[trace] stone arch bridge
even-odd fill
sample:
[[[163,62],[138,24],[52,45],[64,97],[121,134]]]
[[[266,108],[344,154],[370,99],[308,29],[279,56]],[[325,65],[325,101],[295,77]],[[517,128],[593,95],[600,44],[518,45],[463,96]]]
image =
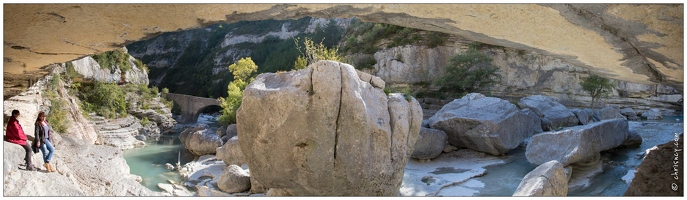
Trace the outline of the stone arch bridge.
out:
[[[201,111],[210,106],[220,106],[220,101],[217,99],[201,97],[194,96],[182,94],[168,93],[163,95],[167,100],[171,100],[180,106],[182,112],[180,121],[183,123],[196,122]]]

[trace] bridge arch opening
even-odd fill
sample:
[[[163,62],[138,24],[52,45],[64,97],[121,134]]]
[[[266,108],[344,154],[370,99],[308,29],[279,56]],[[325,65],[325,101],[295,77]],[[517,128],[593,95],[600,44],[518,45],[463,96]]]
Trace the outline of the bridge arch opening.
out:
[[[196,119],[196,122],[199,122],[204,119],[199,118],[201,114],[204,114],[213,115],[213,117],[216,117],[214,120],[219,117],[220,113],[221,109],[222,110],[221,106],[217,105],[208,105],[198,110],[194,115],[193,119]]]

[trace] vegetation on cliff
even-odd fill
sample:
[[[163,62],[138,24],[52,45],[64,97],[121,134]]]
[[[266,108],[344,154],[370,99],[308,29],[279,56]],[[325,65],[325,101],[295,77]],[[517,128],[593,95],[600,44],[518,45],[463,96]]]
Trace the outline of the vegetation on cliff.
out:
[[[501,77],[498,73],[499,67],[491,64],[493,59],[478,49],[476,45],[471,45],[467,51],[456,55],[450,60],[444,75],[435,81],[435,84],[441,87],[441,91],[457,93],[461,94],[475,92],[480,89],[488,89],[493,85],[499,82]]]

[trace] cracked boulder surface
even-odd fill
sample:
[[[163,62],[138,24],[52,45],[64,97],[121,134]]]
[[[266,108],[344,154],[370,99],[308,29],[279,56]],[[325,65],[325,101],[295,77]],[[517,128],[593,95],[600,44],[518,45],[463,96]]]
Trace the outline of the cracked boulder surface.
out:
[[[465,4],[4,4],[4,71],[6,75],[28,74],[52,63],[61,63],[89,55],[117,49],[133,42],[153,37],[162,33],[197,28],[220,22],[230,23],[244,20],[295,19],[308,16],[327,18],[355,16],[365,21],[391,24],[433,31],[440,31],[483,43],[531,51],[559,58],[606,77],[643,84],[663,83],[683,88],[683,4]]]
[[[240,146],[250,169],[251,177],[271,190],[280,191],[267,194],[302,196],[395,196],[399,190],[404,174],[404,168],[412,152],[422,124],[422,111],[418,102],[412,97],[405,98],[403,94],[397,93],[386,95],[380,87],[367,81],[370,75],[355,70],[351,65],[330,61],[319,61],[302,70],[280,73],[265,73],[260,75],[244,90],[242,104],[237,113],[237,125]]]

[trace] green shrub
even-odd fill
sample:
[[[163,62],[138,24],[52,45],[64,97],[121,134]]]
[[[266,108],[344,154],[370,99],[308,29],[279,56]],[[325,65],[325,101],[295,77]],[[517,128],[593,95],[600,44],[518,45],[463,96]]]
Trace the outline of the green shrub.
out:
[[[67,133],[67,128],[71,122],[67,118],[66,103],[59,98],[50,99],[51,104],[50,111],[46,119],[51,126],[51,128],[58,132],[58,133],[65,134]]]
[[[466,93],[475,92],[479,89],[485,88],[489,88],[494,84],[500,81],[501,76],[498,73],[499,67],[491,64],[492,59],[482,52],[478,50],[475,45],[471,45],[468,50],[451,58],[443,76],[436,80],[434,83],[440,86],[442,91],[446,91],[458,93]]]
[[[158,88],[157,87],[153,87],[149,89],[150,93],[153,97],[157,97],[159,94]]]
[[[322,60],[330,60],[334,61],[343,62],[343,58],[338,52],[338,47],[328,48],[324,45],[322,41],[319,44],[315,44],[310,38],[306,37],[304,41],[304,49],[302,50],[298,43],[299,38],[295,39],[296,47],[301,54],[297,59],[294,66],[294,69],[302,69],[309,65]]]
[[[169,93],[169,89],[165,87],[165,88],[162,89],[162,93],[165,94]]]
[[[443,45],[446,41],[446,39],[448,35],[444,33],[434,32],[429,32],[427,35],[427,41],[428,39],[427,46],[430,48],[435,48],[435,47]]]
[[[592,98],[591,105],[592,109],[594,107],[595,101],[602,97],[607,98],[609,93],[612,91],[615,86],[611,81],[612,80],[602,77],[595,74],[591,74],[591,75],[587,77],[582,79],[581,85],[584,91],[590,94]]]
[[[147,73],[149,73],[149,69],[142,61],[138,59],[134,59],[134,64],[139,68],[143,70]]]
[[[150,122],[148,118],[147,117],[143,117],[140,122],[140,123],[142,126],[146,126],[146,125],[150,124]]]
[[[373,55],[366,55],[365,56],[361,56],[361,57],[357,59],[355,63],[352,63],[355,68],[357,69],[374,68],[374,66],[377,62]]]
[[[114,118],[118,114],[125,115],[128,104],[125,98],[125,92],[123,88],[115,84],[97,82],[93,85],[83,87],[80,96],[83,105],[86,111],[91,112],[95,112],[99,115],[109,118]]]

